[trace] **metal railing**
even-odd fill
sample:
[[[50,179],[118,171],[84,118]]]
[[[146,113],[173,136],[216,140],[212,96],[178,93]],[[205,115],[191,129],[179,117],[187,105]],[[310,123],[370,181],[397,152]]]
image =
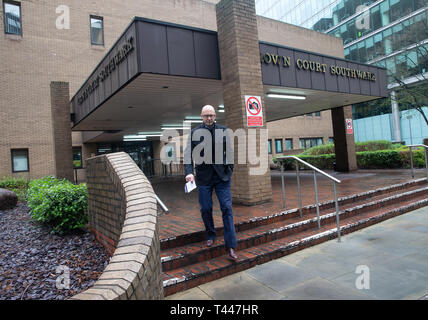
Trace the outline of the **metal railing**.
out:
[[[166,214],[170,213],[169,212],[168,208],[166,206],[159,198],[156,194],[155,192],[155,197],[159,205]]]
[[[412,148],[415,147],[424,147],[425,149],[425,163],[426,167],[427,183],[428,181],[428,157],[427,150],[428,146],[423,144],[417,144],[415,145],[410,145],[408,146],[409,148],[410,157],[411,169],[412,178],[414,179],[414,165]]]
[[[161,177],[168,177],[184,175],[185,171],[184,170],[184,166],[182,162],[178,163],[174,163],[172,162],[168,163],[164,163],[161,159],[145,159],[141,165],[142,170],[148,178]]]
[[[285,210],[286,208],[285,188],[284,171],[284,164],[282,160],[290,159],[294,159],[296,162],[296,172],[297,178],[298,196],[298,200],[300,217],[302,218],[302,206],[301,191],[300,176],[299,163],[304,165],[313,170],[314,183],[315,189],[317,219],[318,225],[318,229],[321,229],[320,220],[319,199],[318,194],[317,173],[319,173],[333,181],[334,187],[335,204],[338,239],[338,242],[341,242],[340,230],[339,211],[338,201],[337,188],[336,184],[342,182],[321,170],[295,156],[284,156],[275,158],[281,162],[281,175],[282,189],[283,205]]]

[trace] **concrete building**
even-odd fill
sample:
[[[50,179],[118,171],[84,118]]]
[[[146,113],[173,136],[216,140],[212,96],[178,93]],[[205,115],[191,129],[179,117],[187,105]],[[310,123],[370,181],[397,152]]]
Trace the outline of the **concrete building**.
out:
[[[256,147],[263,156],[268,155],[268,139],[274,152],[291,145],[294,149],[335,139],[338,169],[348,171],[356,168],[352,133],[346,130],[346,122],[351,116],[350,104],[384,97],[386,92],[386,75],[384,69],[346,61],[341,40],[335,37],[261,17],[256,15],[254,1],[246,0],[201,1],[197,0],[173,1],[93,1],[89,3],[72,0],[41,2],[3,0],[2,15],[4,20],[0,50],[2,56],[0,82],[2,88],[0,104],[2,123],[0,130],[0,175],[16,175],[31,178],[52,174],[73,179],[73,153],[76,166],[83,160],[99,153],[126,150],[142,168],[147,161],[159,157],[162,144],[157,137],[149,137],[144,141],[126,136],[144,135],[149,136],[162,130],[162,126],[182,124],[184,120],[193,120],[198,116],[201,106],[208,103],[218,107],[218,121],[233,129],[249,129],[245,95],[261,97],[263,122],[254,127],[259,135],[264,128],[269,128],[269,138],[258,140]],[[250,175],[252,164],[246,163],[235,168],[232,190],[235,201],[251,204],[270,200],[270,171],[260,175]],[[301,97],[303,101],[282,99],[286,96]],[[71,121],[73,130],[66,125]]]

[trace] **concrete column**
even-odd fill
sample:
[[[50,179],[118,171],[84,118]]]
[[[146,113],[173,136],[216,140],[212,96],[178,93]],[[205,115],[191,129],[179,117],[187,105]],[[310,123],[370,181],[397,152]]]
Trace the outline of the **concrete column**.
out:
[[[56,177],[60,179],[65,178],[70,181],[74,181],[72,157],[72,139],[71,130],[70,107],[69,103],[70,99],[69,94],[69,83],[65,82],[51,82],[50,86],[51,104],[52,123],[53,133],[54,158]]]
[[[395,91],[391,91],[390,95],[391,99],[392,112],[393,120],[394,142],[402,142],[401,129],[400,114],[397,101],[396,98],[396,93]]]
[[[264,106],[264,95],[260,59],[258,32],[254,0],[222,0],[216,5],[218,36],[222,80],[223,84],[223,94],[226,116],[226,126],[234,131],[240,129],[248,130],[246,118],[245,95],[260,96]],[[248,134],[247,138],[247,146],[239,150],[244,149],[247,155],[247,164],[238,164],[238,150],[237,139],[235,143],[235,167],[232,179],[232,196],[233,202],[247,205],[251,205],[268,201],[272,198],[272,192],[270,172],[268,159],[267,136],[259,140],[261,129],[267,129],[265,108],[263,108],[264,126],[256,129],[258,139],[255,144],[258,156],[260,154],[265,162],[261,165],[268,168],[261,173],[254,174],[253,170],[255,166],[250,165],[248,157]]]
[[[350,106],[343,107],[335,108],[331,110],[332,118],[333,130],[335,147],[336,161],[336,171],[342,172],[346,172],[353,171],[358,169],[357,164],[355,146],[353,130],[352,133],[347,132],[346,125],[346,119],[352,119],[352,107]]]

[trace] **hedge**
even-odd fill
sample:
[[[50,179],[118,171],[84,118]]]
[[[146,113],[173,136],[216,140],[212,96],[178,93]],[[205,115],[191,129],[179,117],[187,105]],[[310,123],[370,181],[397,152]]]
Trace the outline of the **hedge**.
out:
[[[410,168],[410,155],[408,147],[399,147],[392,150],[364,151],[360,152],[356,152],[357,164],[358,168],[363,169],[375,169],[398,168]],[[315,166],[320,169],[328,169],[333,170],[335,161],[335,153],[319,155],[309,155],[301,154],[295,156]],[[419,149],[413,149],[413,160],[415,168],[421,168],[425,167],[425,151],[420,147]],[[295,169],[295,160],[288,159],[284,162],[286,171],[287,170]],[[277,162],[276,157],[272,161]]]
[[[88,220],[86,211],[87,207],[87,190],[85,184],[75,185],[66,180],[59,180],[50,176],[30,181],[29,188],[27,194],[28,205],[31,210],[31,216],[37,221],[46,224],[52,228],[52,233],[66,233],[83,228],[87,224]]]

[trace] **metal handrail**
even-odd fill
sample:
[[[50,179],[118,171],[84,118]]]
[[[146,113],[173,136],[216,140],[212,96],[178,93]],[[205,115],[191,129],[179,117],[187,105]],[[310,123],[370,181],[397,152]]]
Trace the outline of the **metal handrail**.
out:
[[[321,227],[320,222],[320,216],[319,203],[318,192],[317,179],[316,174],[319,173],[323,175],[329,179],[333,181],[334,187],[335,203],[336,215],[338,238],[338,242],[341,242],[340,229],[338,200],[336,183],[341,183],[341,181],[335,178],[316,167],[310,164],[295,156],[284,156],[280,157],[275,158],[281,161],[281,172],[282,190],[283,202],[284,210],[286,207],[285,191],[284,172],[284,163],[280,160],[291,159],[296,160],[296,171],[298,191],[298,195],[299,209],[300,216],[302,219],[302,205],[301,192],[299,166],[299,162],[313,170],[316,201],[318,229],[322,228]]]
[[[159,198],[155,193],[155,197],[158,203],[161,207],[162,209],[165,213],[169,213],[169,211],[167,207],[165,205]]]
[[[412,148],[415,147],[424,147],[426,150],[428,147],[428,146],[423,144],[417,144],[413,145],[409,145],[410,160],[411,164],[411,172],[413,180],[414,178],[414,172],[413,155]],[[427,181],[428,183],[428,159],[427,152],[425,152],[426,167]]]

